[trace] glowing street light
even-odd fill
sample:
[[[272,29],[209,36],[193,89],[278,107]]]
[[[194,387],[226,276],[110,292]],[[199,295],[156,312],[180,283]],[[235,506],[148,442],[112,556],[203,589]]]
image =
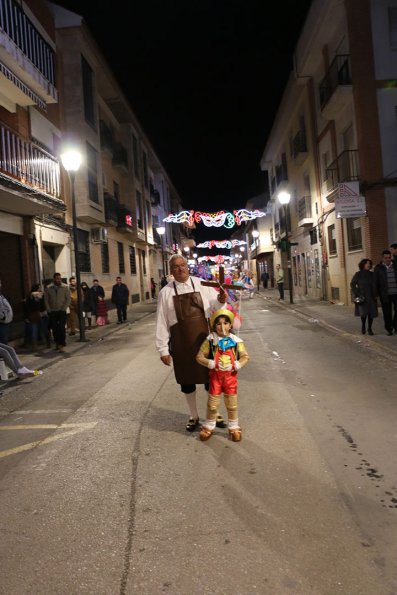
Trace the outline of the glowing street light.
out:
[[[164,226],[159,226],[161,227],[157,227],[156,230],[161,240],[161,248],[162,262],[162,266],[163,274],[165,277],[165,267],[164,256],[163,237],[164,235],[166,230]]]

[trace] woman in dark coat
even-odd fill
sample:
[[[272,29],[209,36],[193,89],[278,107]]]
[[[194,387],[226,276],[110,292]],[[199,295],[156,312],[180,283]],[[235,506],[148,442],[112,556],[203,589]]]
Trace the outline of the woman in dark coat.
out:
[[[361,333],[366,334],[366,321],[368,318],[368,334],[373,335],[372,327],[373,319],[378,316],[378,309],[376,297],[376,290],[374,276],[373,272],[370,270],[372,267],[372,261],[366,258],[359,261],[359,271],[355,273],[350,284],[355,300],[355,316],[359,316],[361,318],[362,326]]]

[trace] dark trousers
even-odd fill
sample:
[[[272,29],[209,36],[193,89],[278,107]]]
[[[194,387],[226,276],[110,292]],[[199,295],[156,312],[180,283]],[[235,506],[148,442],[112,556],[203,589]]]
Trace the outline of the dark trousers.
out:
[[[57,346],[66,346],[66,317],[67,319],[66,311],[53,311],[49,313],[50,327],[52,331],[54,340]]]
[[[127,305],[125,304],[116,304],[117,314],[118,320],[119,322],[126,321],[127,317]]]
[[[189,394],[193,393],[196,389],[196,385],[194,384],[181,384],[181,392],[185,394]],[[208,392],[209,387],[209,383],[207,383],[203,386],[205,386],[205,390],[207,390]]]
[[[284,284],[283,282],[281,283],[277,283],[278,288],[279,292],[279,299],[284,300]]]
[[[392,332],[393,328],[397,332],[397,295],[390,295],[387,302],[382,302],[381,304],[384,322],[384,327],[388,332]]]
[[[268,288],[268,280],[264,280],[263,283],[263,288],[266,289]]]

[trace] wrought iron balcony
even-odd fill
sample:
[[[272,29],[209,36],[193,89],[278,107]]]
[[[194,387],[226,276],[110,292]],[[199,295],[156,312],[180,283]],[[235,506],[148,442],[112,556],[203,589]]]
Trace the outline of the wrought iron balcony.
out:
[[[292,142],[292,147],[293,157],[297,165],[301,165],[307,157],[307,148],[306,135],[305,130],[302,129],[297,132]]]
[[[116,143],[114,147],[112,163],[113,166],[122,168],[124,171],[128,172],[128,155],[127,151],[124,146],[120,143]]]
[[[320,107],[323,112],[328,104],[332,101],[333,105],[329,105],[326,110],[330,114],[324,113],[325,117],[333,118],[339,109],[342,107],[346,100],[346,92],[343,92],[343,88],[349,92],[352,84],[350,59],[350,55],[337,55],[334,59],[319,86],[320,103]],[[339,89],[341,93],[336,93]]]
[[[108,151],[113,156],[114,146],[115,146],[113,132],[109,126],[102,120],[100,120],[100,141],[101,149]]]
[[[118,223],[117,227],[118,231],[128,233],[132,233],[133,229],[133,225],[132,212],[124,205],[119,205],[118,212]]]
[[[312,226],[313,225],[312,210],[312,200],[311,196],[304,196],[298,200],[298,226],[302,227],[307,225]]]
[[[115,197],[105,191],[104,196],[104,200],[105,218],[107,223],[116,227],[118,226],[119,218],[119,204]]]
[[[28,197],[31,204],[25,214],[38,214],[42,212],[48,212],[55,209],[64,210],[65,206],[60,197],[60,168],[58,159],[33,142],[29,142],[19,136],[3,125],[0,125],[0,175],[4,173],[9,184],[14,183],[14,189],[21,190],[21,185],[24,185],[23,198],[25,202]],[[27,189],[32,191],[30,195]]]
[[[335,191],[339,183],[350,181],[355,181],[359,180],[358,151],[356,150],[345,150],[334,160],[326,170],[326,178],[325,182],[327,194],[332,195]],[[327,200],[330,200],[330,196],[327,196]]]

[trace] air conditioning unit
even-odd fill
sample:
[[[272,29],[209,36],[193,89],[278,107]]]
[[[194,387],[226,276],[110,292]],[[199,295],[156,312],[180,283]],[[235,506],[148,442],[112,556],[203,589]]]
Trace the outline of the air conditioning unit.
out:
[[[93,243],[107,243],[107,229],[102,227],[100,228],[95,228],[91,229],[91,239]]]

